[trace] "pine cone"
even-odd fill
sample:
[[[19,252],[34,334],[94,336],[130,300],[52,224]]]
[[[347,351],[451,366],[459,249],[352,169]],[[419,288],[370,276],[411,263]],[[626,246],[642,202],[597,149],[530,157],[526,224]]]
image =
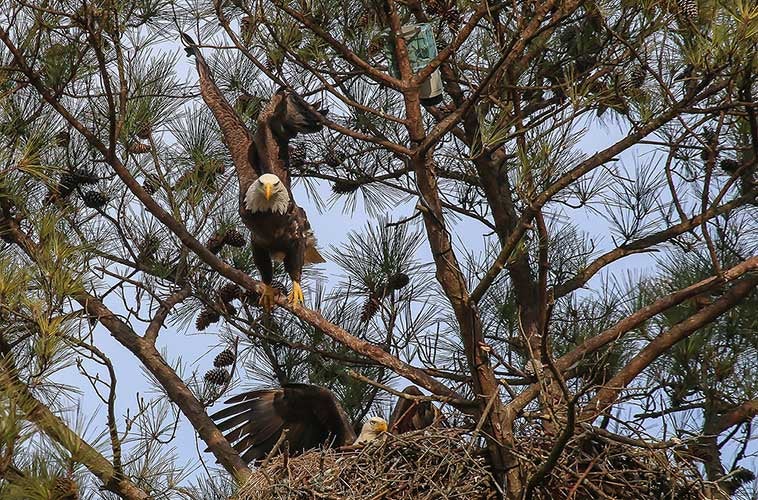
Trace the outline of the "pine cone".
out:
[[[55,478],[52,490],[52,498],[55,500],[79,500],[78,486],[76,482],[67,477],[58,477]]]
[[[387,284],[387,288],[393,291],[398,290],[408,285],[410,281],[410,279],[408,275],[402,272],[398,272],[389,277]]]
[[[81,197],[86,207],[98,209],[106,205],[108,201],[108,197],[99,191],[90,190],[85,192]]]
[[[78,187],[82,185],[90,185],[95,184],[99,181],[95,174],[84,169],[75,169],[76,170],[63,174],[59,180],[58,191],[64,198]]]
[[[263,100],[260,96],[243,93],[237,98],[235,105],[235,109],[239,114],[244,115],[248,118],[253,120],[257,119],[258,114],[262,108]]]
[[[242,294],[242,288],[236,284],[230,282],[222,286],[218,291],[218,296],[224,303],[228,303],[234,300],[241,298]]]
[[[213,361],[214,366],[218,368],[228,366],[233,364],[236,358],[234,353],[229,349],[225,349],[215,357],[214,362]]]
[[[61,175],[61,176],[56,187],[49,189],[44,201],[45,204],[57,202],[67,198],[81,183],[77,175],[73,173],[68,173]]]
[[[734,174],[741,166],[739,162],[733,159],[728,158],[722,160],[719,164],[719,168],[725,172],[729,174]]]
[[[219,313],[212,309],[205,307],[201,311],[196,320],[196,327],[198,331],[203,331],[210,325],[219,321],[220,317]]]
[[[328,151],[324,157],[324,162],[329,166],[334,168],[338,167],[346,160],[346,156],[343,152],[339,151]]]
[[[63,198],[75,190],[81,183],[77,175],[73,173],[68,173],[62,175],[59,181],[58,186],[58,191]]]
[[[59,147],[64,147],[64,148],[68,146],[70,142],[70,132],[66,129],[61,129],[55,136],[54,144]]]
[[[378,311],[380,304],[378,300],[372,296],[368,297],[362,308],[360,318],[361,322],[365,323],[369,322]]]
[[[373,38],[367,47],[367,54],[368,58],[370,58],[377,54],[381,50],[383,43],[379,38]]]
[[[260,301],[260,294],[254,291],[246,291],[241,299],[247,304],[258,308]]]
[[[370,21],[370,17],[368,13],[362,13],[358,18],[356,22],[356,26],[360,28],[365,28],[369,25]]]
[[[97,184],[99,179],[94,173],[88,170],[80,168],[81,169],[75,169],[72,174],[76,180],[79,185],[92,185]]]
[[[442,14],[447,8],[447,3],[443,0],[427,0],[426,11],[430,16],[436,16]]]
[[[677,0],[677,4],[679,11],[680,16],[688,19],[693,22],[697,22],[699,15],[699,11],[698,4],[697,0]]]
[[[152,195],[157,192],[160,186],[160,182],[159,179],[152,175],[147,175],[142,185],[148,194]]]
[[[150,124],[145,124],[141,127],[140,127],[136,133],[136,136],[140,139],[146,140],[149,139],[152,133],[152,128]]]
[[[204,378],[208,383],[221,386],[225,384],[229,381],[231,377],[229,373],[226,369],[222,368],[214,368],[205,373]]]
[[[456,32],[460,29],[462,22],[460,13],[457,8],[453,7],[444,14],[443,18],[448,25],[451,30],[452,31]]]
[[[222,303],[218,305],[223,311],[226,315],[232,316],[236,315],[238,311],[237,309],[233,304],[229,303]]]
[[[639,64],[634,67],[630,73],[629,80],[635,88],[641,87],[644,83],[646,78],[646,71],[643,65]]]
[[[206,246],[212,253],[217,254],[222,248],[225,242],[225,235],[222,235],[217,232],[207,241]]]
[[[450,43],[441,36],[438,36],[435,40],[436,47],[438,53],[443,51],[449,44]]]
[[[619,92],[620,90],[622,95],[628,95],[634,92],[634,86],[630,80],[622,77],[622,78],[618,83]]]
[[[243,235],[235,229],[230,229],[226,231],[224,236],[223,243],[235,247],[240,248],[245,246],[246,241]]]
[[[278,280],[273,280],[271,283],[271,287],[278,291],[283,295],[287,296],[289,294],[289,290],[285,284]]]
[[[718,138],[716,134],[715,130],[709,127],[704,127],[701,136],[704,142],[707,144],[715,143]]]
[[[718,157],[718,151],[717,144],[718,138],[716,132],[712,128],[704,127],[701,136],[705,146],[702,148],[700,156],[703,161],[709,161],[714,158],[711,156]]]
[[[339,194],[347,194],[352,193],[356,191],[361,187],[361,183],[355,180],[349,179],[341,179],[332,183],[332,192]]]
[[[128,147],[128,151],[133,154],[144,154],[150,152],[151,148],[149,144],[142,143],[138,142],[132,142]]]
[[[745,484],[749,482],[755,481],[756,477],[755,473],[743,467],[736,467],[731,473],[731,477],[729,481],[730,491],[735,491]]]
[[[289,162],[291,167],[299,167],[303,166],[306,160],[306,149],[305,144],[299,143],[289,148]]]
[[[137,246],[138,250],[137,261],[142,262],[146,260],[151,260],[156,254],[160,248],[160,240],[156,236],[148,234]]]

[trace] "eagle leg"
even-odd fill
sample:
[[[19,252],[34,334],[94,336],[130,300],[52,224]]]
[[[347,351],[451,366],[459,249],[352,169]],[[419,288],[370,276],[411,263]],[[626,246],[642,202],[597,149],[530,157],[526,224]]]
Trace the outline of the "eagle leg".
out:
[[[275,289],[271,286],[264,283],[263,286],[263,292],[260,297],[259,304],[263,309],[266,313],[270,313],[274,307],[275,301]]]
[[[289,275],[292,281],[292,290],[289,295],[289,302],[294,305],[298,305],[304,303],[304,296],[300,284],[300,280],[304,263],[304,257],[306,249],[306,243],[305,238],[300,237],[288,250],[285,255],[284,263],[285,269]]]
[[[265,312],[270,313],[273,308],[275,301],[275,291],[271,284],[273,277],[273,264],[269,250],[253,244],[253,260],[260,274],[263,285],[263,292],[260,297],[259,304]]]
[[[297,305],[304,303],[304,296],[300,285],[298,281],[293,281],[292,289],[288,296],[290,304]]]

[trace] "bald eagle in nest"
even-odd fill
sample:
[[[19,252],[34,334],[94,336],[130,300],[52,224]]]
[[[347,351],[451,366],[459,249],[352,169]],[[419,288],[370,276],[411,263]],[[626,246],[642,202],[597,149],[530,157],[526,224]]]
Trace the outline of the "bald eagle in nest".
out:
[[[287,430],[286,439],[290,453],[295,455],[314,448],[365,444],[375,439],[383,432],[389,431],[399,433],[413,431],[440,424],[442,420],[440,410],[429,401],[416,401],[399,398],[389,423],[379,417],[373,417],[363,424],[361,433],[356,437],[348,416],[332,392],[326,388],[307,384],[286,384],[281,387],[247,392],[236,396],[225,402],[230,406],[210,416],[245,462],[258,461],[266,457],[277,443],[283,431]],[[413,396],[422,395],[421,391],[413,385],[402,391]]]
[[[271,285],[273,278],[273,260],[282,261],[292,281],[292,288],[288,299],[294,304],[302,303],[304,299],[300,283],[303,265],[325,262],[316,247],[316,241],[304,210],[295,203],[291,188],[289,170],[289,142],[300,133],[313,133],[322,129],[319,115],[326,115],[326,110],[312,111],[320,106],[311,107],[298,95],[279,89],[258,115],[255,134],[251,133],[218,88],[207,64],[193,39],[182,32],[181,36],[188,56],[194,56],[199,77],[201,95],[216,119],[232,158],[239,181],[239,211],[242,221],[251,230],[254,261],[265,287],[259,303],[268,311],[273,307],[275,290]]]

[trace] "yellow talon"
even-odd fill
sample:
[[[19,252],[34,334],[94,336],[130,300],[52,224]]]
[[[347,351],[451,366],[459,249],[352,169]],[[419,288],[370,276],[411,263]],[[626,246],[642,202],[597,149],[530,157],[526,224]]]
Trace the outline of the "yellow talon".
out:
[[[304,297],[301,286],[298,282],[293,282],[292,290],[289,295],[289,302],[294,305],[298,305],[304,303]]]
[[[259,305],[268,313],[272,310],[275,303],[275,289],[272,287],[263,283],[263,292],[260,297],[259,301]]]

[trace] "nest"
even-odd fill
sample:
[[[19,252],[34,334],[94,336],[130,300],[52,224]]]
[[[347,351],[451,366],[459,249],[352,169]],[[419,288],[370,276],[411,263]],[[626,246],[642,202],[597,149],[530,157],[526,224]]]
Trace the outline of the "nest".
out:
[[[400,435],[386,435],[358,450],[314,450],[295,457],[275,456],[257,468],[247,483],[233,500],[291,500],[310,499],[348,500],[369,499],[374,500],[495,499],[500,492],[488,467],[481,437],[475,437],[470,430],[446,428],[413,432]],[[709,489],[689,460],[677,449],[644,447],[609,439],[592,432],[584,432],[576,435],[569,441],[556,462],[534,486],[530,493],[533,500],[591,499],[678,500],[701,500]],[[545,435],[540,429],[532,429],[532,434],[519,436],[516,447],[508,449],[516,461],[524,489],[536,475],[549,458],[556,437]]]
[[[484,458],[465,436],[467,431],[456,429],[436,429],[396,435],[385,435],[361,449],[347,452],[334,450],[314,450],[298,456],[286,458],[279,456],[258,468],[249,481],[236,496],[236,500],[285,500],[322,498],[335,500],[362,499],[422,500],[441,499],[468,499],[475,500],[497,498],[493,478],[487,468]]]
[[[604,437],[593,432],[585,432],[577,435],[569,441],[550,472],[537,483],[532,496],[536,500],[589,499],[600,498],[646,500],[702,500],[708,488],[692,463],[681,450],[673,448],[656,448],[628,444]],[[526,486],[548,460],[556,439],[538,432],[521,438],[516,449],[512,450],[517,459],[523,483]]]

